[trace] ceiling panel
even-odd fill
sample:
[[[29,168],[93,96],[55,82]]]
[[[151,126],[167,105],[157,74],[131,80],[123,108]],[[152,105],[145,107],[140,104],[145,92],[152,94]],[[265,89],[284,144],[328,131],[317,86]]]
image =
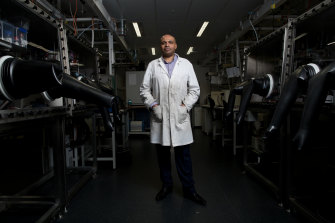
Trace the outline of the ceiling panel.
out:
[[[205,20],[215,21],[217,16],[218,15],[225,12],[224,10],[225,10],[227,3],[232,0],[193,0],[192,2],[192,6],[191,6],[189,19],[192,20],[204,21]]]
[[[122,9],[123,15],[122,19],[126,19],[128,20],[142,22],[147,21],[151,21],[155,19],[155,9],[154,0],[143,0],[139,1],[129,0],[116,0],[119,2]]]
[[[104,5],[109,12],[111,16],[118,19],[122,18],[126,20],[128,32],[125,38],[129,46],[134,49],[138,49],[140,59],[146,61],[158,56],[151,56],[147,53],[141,57],[140,52],[144,52],[144,49],[149,49],[154,46],[159,47],[159,39],[163,34],[170,33],[176,36],[178,46],[178,52],[181,56],[186,57],[186,53],[189,46],[194,46],[197,52],[192,55],[187,57],[197,61],[202,59],[208,52],[212,52],[225,38],[229,34],[239,27],[239,23],[248,17],[248,13],[263,4],[265,0],[172,0],[168,1],[154,0],[143,0],[134,2],[133,0],[103,0]],[[210,22],[206,30],[201,38],[197,38],[196,35],[205,19]],[[139,23],[142,34],[141,38],[136,37],[131,22],[136,21]],[[156,50],[158,55],[160,50]]]
[[[184,21],[187,17],[190,5],[192,2],[192,0],[174,0],[164,1],[156,0],[153,2],[155,2],[157,13],[157,20],[158,22],[163,21],[172,21],[180,23]]]
[[[121,19],[123,17],[123,13],[120,7],[119,2],[120,1],[114,0],[103,0],[103,4],[110,15],[112,17],[117,19]]]

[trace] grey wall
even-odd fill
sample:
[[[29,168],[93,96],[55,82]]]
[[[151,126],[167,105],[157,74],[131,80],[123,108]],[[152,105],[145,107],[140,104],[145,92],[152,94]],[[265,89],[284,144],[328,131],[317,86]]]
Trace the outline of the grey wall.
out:
[[[132,101],[132,105],[143,105],[143,103],[140,97],[140,87],[142,83],[144,77],[145,71],[127,71],[126,74],[126,101],[130,100]]]

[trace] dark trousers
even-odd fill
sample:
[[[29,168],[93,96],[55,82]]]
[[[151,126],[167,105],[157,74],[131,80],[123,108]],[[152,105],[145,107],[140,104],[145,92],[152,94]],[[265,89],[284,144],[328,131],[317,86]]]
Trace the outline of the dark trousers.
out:
[[[180,180],[183,186],[183,191],[187,190],[195,193],[192,166],[192,162],[190,152],[190,145],[185,145],[183,146],[174,147],[175,161],[177,172]],[[170,146],[165,146],[157,145],[156,147],[158,159],[158,162],[160,170],[160,176],[163,186],[169,187],[173,184],[171,172],[171,159]]]

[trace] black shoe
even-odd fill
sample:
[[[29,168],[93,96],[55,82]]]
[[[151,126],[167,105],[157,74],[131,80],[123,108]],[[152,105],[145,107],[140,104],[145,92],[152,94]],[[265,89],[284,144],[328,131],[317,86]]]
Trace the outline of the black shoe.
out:
[[[159,201],[165,198],[168,194],[172,192],[172,186],[167,187],[163,186],[161,190],[157,193],[156,198],[157,201]]]
[[[187,192],[185,193],[184,191],[184,197],[193,201],[201,205],[206,206],[207,203],[205,199],[201,197],[198,193],[194,192]]]

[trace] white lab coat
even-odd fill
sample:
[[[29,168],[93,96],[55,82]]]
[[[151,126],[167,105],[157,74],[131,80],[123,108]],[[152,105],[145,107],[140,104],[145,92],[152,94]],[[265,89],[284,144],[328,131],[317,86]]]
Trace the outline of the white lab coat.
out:
[[[150,62],[145,73],[140,89],[140,95],[146,107],[150,109],[152,104],[155,102],[159,104],[151,113],[151,135],[151,143],[156,144],[160,144],[164,146],[178,146],[190,144],[193,140],[190,117],[189,112],[198,99],[200,94],[200,89],[192,64],[186,59],[178,57],[170,79],[167,70],[162,58],[157,59]],[[182,102],[185,106],[181,106]]]

